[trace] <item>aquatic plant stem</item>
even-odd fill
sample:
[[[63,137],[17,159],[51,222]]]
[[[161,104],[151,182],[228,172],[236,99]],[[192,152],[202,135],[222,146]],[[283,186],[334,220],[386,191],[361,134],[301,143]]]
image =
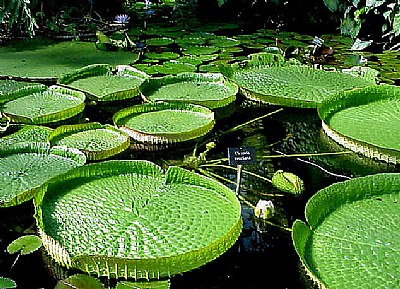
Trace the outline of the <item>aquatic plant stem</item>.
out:
[[[242,165],[238,165],[237,167],[237,171],[236,186],[236,190],[235,192],[236,196],[239,196],[240,192],[240,188],[242,172],[243,167]]]

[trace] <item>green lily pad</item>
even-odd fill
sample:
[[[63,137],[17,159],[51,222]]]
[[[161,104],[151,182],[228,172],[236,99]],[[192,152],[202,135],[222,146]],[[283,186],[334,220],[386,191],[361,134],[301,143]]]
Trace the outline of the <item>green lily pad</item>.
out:
[[[144,72],[130,66],[123,65],[113,66],[106,64],[94,64],[82,68],[68,74],[64,75],[59,79],[59,83],[66,85],[70,87],[84,92],[91,99],[98,101],[108,101],[128,99],[136,97],[140,94],[139,87],[149,76]]]
[[[83,166],[61,176],[53,181],[35,198],[36,220],[44,246],[54,260],[69,268],[75,268],[94,275],[112,278],[120,277],[128,279],[159,279],[195,269],[218,257],[235,243],[241,231],[242,223],[240,204],[233,191],[216,181],[177,167],[170,167],[164,175],[160,167],[148,161],[105,161]]]
[[[223,107],[235,101],[238,90],[237,85],[225,79],[221,73],[181,73],[175,76],[169,76],[149,79],[142,84],[140,88],[144,96],[153,101],[164,101],[185,102],[197,104],[205,106],[211,109]]]
[[[5,148],[9,146],[17,143],[34,142],[47,142],[49,136],[53,129],[48,127],[37,125],[24,125],[21,129],[6,136],[0,138],[0,149]]]
[[[160,53],[151,52],[145,53],[145,57],[154,60],[168,60],[175,59],[181,56],[179,54],[174,52],[165,51]]]
[[[26,235],[18,238],[11,242],[7,247],[7,252],[10,254],[14,254],[18,252],[22,255],[26,255],[31,253],[39,249],[42,245],[41,239],[38,236],[34,235]]]
[[[42,91],[46,89],[47,88],[45,85],[38,83],[27,82],[23,81],[5,80],[0,80],[0,103],[3,103],[20,97],[37,91]]]
[[[0,47],[0,74],[2,76],[8,76],[42,80],[50,79],[54,80],[65,74],[73,71],[87,65],[98,63],[107,63],[111,65],[125,64],[126,65],[133,63],[138,60],[138,55],[131,52],[123,51],[117,51],[113,52],[107,51],[101,51],[96,48],[94,43],[77,41],[64,42],[42,45],[32,49],[28,41],[26,49],[21,49],[10,46],[6,46]]]
[[[5,289],[12,288],[16,288],[17,286],[16,282],[10,278],[2,277],[0,275],[0,288]]]
[[[172,38],[164,37],[157,37],[155,38],[150,38],[146,40],[146,44],[149,46],[167,46],[175,42],[174,41]]]
[[[141,281],[132,282],[130,281],[121,281],[117,283],[116,289],[169,289],[170,287],[170,283],[169,279],[167,280],[161,280]]]
[[[218,36],[210,40],[209,42],[213,45],[217,47],[224,48],[232,47],[236,46],[240,44],[240,41],[237,40],[229,37],[222,36]]]
[[[59,280],[56,285],[54,289],[68,289],[72,288],[83,289],[103,289],[105,288],[101,282],[96,278],[95,277],[83,274],[75,274],[63,280]]]
[[[323,128],[327,135],[340,144],[352,150],[363,154],[369,157],[378,159],[395,164],[400,162],[400,125],[400,89],[398,86],[386,85],[377,85],[361,89],[344,92],[336,96],[326,100],[318,109],[318,113],[323,121]]]
[[[211,46],[202,46],[198,45],[196,46],[188,46],[184,47],[184,49],[182,53],[185,55],[209,55],[213,54],[218,53],[220,49],[219,47]]]
[[[77,149],[85,153],[88,160],[102,160],[118,154],[128,148],[130,143],[130,138],[127,134],[108,124],[104,125],[96,122],[90,123],[60,126],[53,131],[48,138],[52,146],[64,146]]]
[[[86,158],[80,151],[63,147],[56,147],[50,148],[48,144],[42,143],[26,143],[22,144],[18,144],[4,148],[0,152],[0,207],[6,207],[15,206],[32,198],[36,193],[39,187],[43,185],[52,178],[58,175],[66,172],[71,169],[82,165],[86,162]]]
[[[198,69],[195,65],[187,63],[182,63],[171,60],[172,61],[167,61],[165,62],[161,65],[155,65],[155,67],[156,71],[160,74],[169,75],[174,75],[185,72],[194,72]]]
[[[81,92],[54,85],[50,87],[46,90],[29,94],[7,102],[3,106],[3,112],[11,118],[12,122],[30,124],[46,124],[61,121],[75,116],[83,111],[85,106],[85,95]]]
[[[299,219],[294,222],[292,235],[295,248],[302,262],[310,276],[321,285],[321,288],[339,289],[346,288],[351,289],[362,288],[398,288],[400,277],[400,273],[398,269],[400,265],[400,240],[399,236],[400,208],[398,203],[400,196],[400,174],[383,173],[354,179],[334,184],[316,193],[307,203],[305,212],[308,225]]]
[[[249,99],[261,102],[285,106],[315,108],[325,99],[337,93],[355,88],[369,86],[376,83],[367,77],[358,77],[345,73],[322,70],[303,65],[286,62],[282,56],[277,54],[261,53],[252,55],[257,57],[241,64],[235,64],[233,73],[227,76],[238,84],[242,94]],[[269,63],[265,60],[272,61]]]
[[[211,131],[215,123],[214,113],[209,109],[205,107],[188,103],[176,102],[173,103],[159,102],[137,105],[123,109],[114,114],[113,119],[114,123],[123,131],[127,133],[134,139],[141,142],[145,142],[153,144],[163,144],[183,142],[200,137]]]

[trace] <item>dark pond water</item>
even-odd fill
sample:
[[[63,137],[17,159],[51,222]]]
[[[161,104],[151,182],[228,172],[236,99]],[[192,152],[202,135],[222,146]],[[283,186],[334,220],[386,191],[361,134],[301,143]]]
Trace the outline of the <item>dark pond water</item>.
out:
[[[270,183],[256,178],[244,172],[242,176],[241,195],[254,205],[259,199],[272,200],[277,212],[271,222],[290,229],[294,219],[304,219],[304,207],[307,200],[318,190],[330,184],[350,178],[378,172],[399,172],[398,168],[374,161],[355,154],[348,154],[339,156],[301,157],[278,157],[282,154],[303,154],[328,152],[345,150],[327,138],[321,131],[321,125],[316,110],[285,108],[281,111],[245,126],[231,133],[223,134],[230,128],[280,108],[252,103],[241,103],[236,108],[235,113],[218,121],[213,133],[204,142],[214,140],[217,146],[208,154],[208,160],[226,158],[228,147],[253,146],[256,151],[257,162],[253,165],[245,165],[243,169],[270,178],[275,170],[281,169],[295,173],[304,180],[306,191],[300,196],[273,196],[265,195],[279,193]],[[314,287],[304,274],[292,244],[290,231],[266,224],[261,223],[254,219],[252,208],[243,203],[243,214],[244,226],[241,236],[231,249],[214,261],[200,268],[171,278],[171,289],[201,289],[244,288],[249,289],[273,288],[304,289]],[[56,281],[52,276],[54,270],[40,251],[27,256],[20,256],[14,265],[15,256],[11,256],[5,252],[8,243],[23,233],[35,233],[32,204],[28,202],[17,207],[0,209],[0,276],[12,277],[19,284],[18,288],[54,288]],[[192,149],[176,148],[170,151],[156,152],[125,152],[118,158],[148,159],[163,165],[182,160],[184,155],[192,153]],[[206,168],[233,182],[236,182],[236,171],[218,168]],[[235,185],[231,183],[226,184],[235,191]],[[199,147],[199,151],[204,150],[204,145]]]

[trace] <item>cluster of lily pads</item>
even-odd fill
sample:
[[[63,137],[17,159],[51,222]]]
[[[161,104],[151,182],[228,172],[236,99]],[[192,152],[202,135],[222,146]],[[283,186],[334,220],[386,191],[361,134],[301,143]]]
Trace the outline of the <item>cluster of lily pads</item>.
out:
[[[135,280],[159,280],[196,268],[218,257],[235,243],[242,229],[241,208],[237,195],[221,183],[173,165],[164,171],[157,164],[144,160],[112,160],[114,156],[140,145],[157,149],[182,145],[190,146],[212,131],[217,120],[215,113],[238,101],[239,95],[248,101],[277,106],[317,109],[324,130],[328,136],[345,147],[369,157],[396,164],[400,163],[399,120],[400,88],[390,84],[377,84],[375,71],[366,67],[355,67],[349,70],[329,71],[312,67],[292,58],[288,59],[280,49],[268,49],[237,58],[230,54],[260,46],[264,31],[260,31],[257,37],[243,35],[233,38],[206,33],[164,30],[163,37],[152,37],[150,28],[146,33],[146,46],[149,50],[141,53],[99,51],[93,43],[76,42],[53,44],[47,49],[67,51],[76,45],[75,56],[52,56],[53,63],[45,63],[46,78],[56,82],[49,86],[40,83],[40,76],[30,67],[38,53],[48,54],[42,46],[33,51],[14,51],[4,48],[0,66],[7,76],[29,78],[36,82],[0,80],[2,130],[6,132],[0,143],[0,207],[16,206],[33,198],[36,210],[35,219],[45,249],[61,265],[101,277]],[[295,248],[308,272],[325,288],[353,288],[366,283],[375,289],[384,283],[388,289],[398,278],[398,239],[394,235],[400,214],[397,203],[400,192],[398,174],[381,174],[335,184],[319,192],[310,199],[306,208],[307,224],[299,220],[294,223],[292,234]],[[84,119],[88,111],[97,108],[112,111],[112,115],[103,122]],[[377,212],[384,214],[377,223],[369,219]],[[82,54],[79,49],[90,49],[92,57]],[[221,61],[208,66],[215,58]]]

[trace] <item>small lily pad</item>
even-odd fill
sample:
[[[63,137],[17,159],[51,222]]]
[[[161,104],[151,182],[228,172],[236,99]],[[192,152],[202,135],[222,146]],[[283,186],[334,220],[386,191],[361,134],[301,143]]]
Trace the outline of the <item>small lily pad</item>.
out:
[[[238,88],[236,84],[225,79],[221,73],[181,73],[175,76],[169,76],[149,79],[142,84],[140,88],[144,96],[153,101],[162,101],[185,102],[202,105],[212,109],[223,107],[235,101]]]
[[[65,75],[60,78],[59,83],[66,85],[70,87],[84,92],[91,99],[98,101],[106,101],[121,100],[133,98],[140,94],[139,87],[142,82],[149,77],[146,73],[130,66],[123,65],[113,66],[106,64],[97,64],[93,65],[90,65]]]
[[[4,105],[3,112],[5,113],[11,118],[12,122],[30,124],[46,124],[61,121],[75,116],[83,111],[85,106],[85,95],[81,92],[54,85],[44,91],[32,93],[7,102]]]
[[[63,280],[59,280],[56,285],[54,289],[69,289],[73,288],[82,289],[104,289],[104,287],[102,283],[96,278],[95,277],[83,274],[75,274]]]
[[[16,282],[10,278],[2,277],[0,277],[0,288],[3,289],[16,288],[17,286]]]
[[[141,142],[145,142],[153,144],[162,144],[182,142],[200,137],[211,131],[215,123],[214,114],[211,110],[205,107],[188,103],[177,102],[173,103],[161,102],[149,103],[141,105],[136,105],[129,108],[123,109],[114,114],[113,119],[114,123],[134,139]]]
[[[61,126],[57,128],[50,134],[48,139],[52,145],[61,146],[66,146],[71,148],[75,148],[85,153],[88,160],[100,160],[108,158],[123,151],[129,147],[130,139],[128,135],[114,127],[108,124],[104,125],[95,122],[82,124],[68,125]]]
[[[7,247],[7,252],[10,254],[14,254],[18,252],[22,255],[26,255],[31,253],[37,250],[42,246],[42,243],[41,238],[35,235],[26,235],[18,238],[11,242]]]

